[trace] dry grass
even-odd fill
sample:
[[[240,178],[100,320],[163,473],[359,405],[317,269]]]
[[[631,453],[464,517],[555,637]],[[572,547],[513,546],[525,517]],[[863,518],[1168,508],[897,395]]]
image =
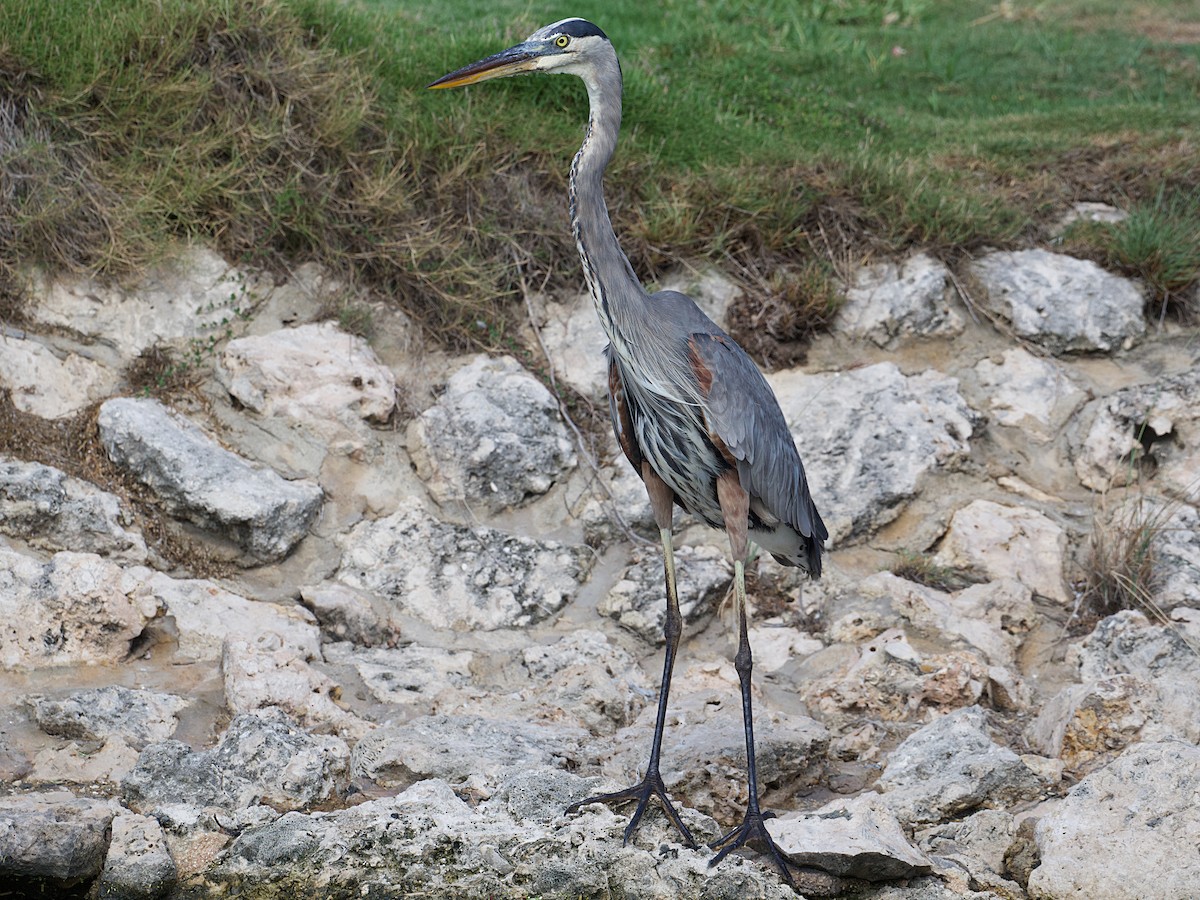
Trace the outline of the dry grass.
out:
[[[897,560],[891,571],[895,576],[944,592],[957,591],[984,580],[964,569],[939,564],[928,554],[907,550],[900,550],[897,555]]]
[[[1078,587],[1080,608],[1097,618],[1126,609],[1140,610],[1161,624],[1171,624],[1156,600],[1161,579],[1157,556],[1157,547],[1170,523],[1175,507],[1174,503],[1151,498],[1138,486],[1121,505],[1109,513],[1105,508],[1106,497],[1101,497],[1101,505],[1093,519],[1094,525],[1083,551],[1081,582]]]

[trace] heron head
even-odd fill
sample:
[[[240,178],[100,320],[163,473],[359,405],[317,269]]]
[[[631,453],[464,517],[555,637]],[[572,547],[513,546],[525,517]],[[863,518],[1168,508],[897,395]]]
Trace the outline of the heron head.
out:
[[[591,22],[578,18],[568,18],[539,29],[522,42],[508,49],[460,68],[431,83],[427,87],[437,89],[463,86],[491,79],[536,71],[582,74],[590,55],[602,46],[611,46],[605,33]]]

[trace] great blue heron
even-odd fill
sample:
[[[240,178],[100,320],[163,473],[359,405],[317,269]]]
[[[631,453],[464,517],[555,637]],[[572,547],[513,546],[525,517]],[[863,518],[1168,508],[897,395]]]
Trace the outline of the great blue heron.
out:
[[[671,530],[674,503],[729,535],[734,565],[734,598],[738,637],[735,665],[740,684],[746,746],[749,802],[743,823],[715,841],[713,864],[751,839],[765,844],[788,883],[794,883],[782,855],[767,831],[758,798],[751,691],[752,655],[747,633],[744,567],[751,539],[785,565],[798,566],[817,579],[827,531],[810,495],[803,466],[773,391],[748,355],[688,297],[672,290],[649,294],[639,282],[612,229],[603,192],[603,175],[615,149],[621,118],[622,74],[614,48],[602,30],[586,20],[571,17],[539,29],[520,44],[445,75],[428,87],[449,88],[532,71],[578,75],[587,87],[590,109],[587,131],[570,169],[569,196],[573,233],[594,306],[610,342],[607,351],[611,419],[622,450],[646,486],[663,548],[667,601],[665,657],[651,752],[644,779],[628,789],[588,798],[567,811],[592,802],[638,801],[624,835],[627,842],[654,796],[690,847],[698,845],[668,796],[659,768],[670,682],[682,629],[677,593]]]

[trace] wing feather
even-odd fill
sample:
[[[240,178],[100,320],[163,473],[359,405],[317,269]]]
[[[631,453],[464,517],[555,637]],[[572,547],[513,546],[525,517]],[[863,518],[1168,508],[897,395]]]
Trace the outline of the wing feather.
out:
[[[820,543],[827,539],[828,533],[811,498],[802,462],[775,395],[756,365],[733,340],[723,333],[700,332],[692,334],[688,341],[693,367],[700,382],[704,416],[714,442],[724,446],[735,461],[743,487],[771,513],[806,537]]]

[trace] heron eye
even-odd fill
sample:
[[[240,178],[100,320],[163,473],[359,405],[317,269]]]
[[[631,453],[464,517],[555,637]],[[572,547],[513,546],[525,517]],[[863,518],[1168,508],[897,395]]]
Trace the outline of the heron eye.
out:
[[[566,48],[570,42],[570,38],[565,35],[561,35],[554,39],[555,45],[560,48]]]

